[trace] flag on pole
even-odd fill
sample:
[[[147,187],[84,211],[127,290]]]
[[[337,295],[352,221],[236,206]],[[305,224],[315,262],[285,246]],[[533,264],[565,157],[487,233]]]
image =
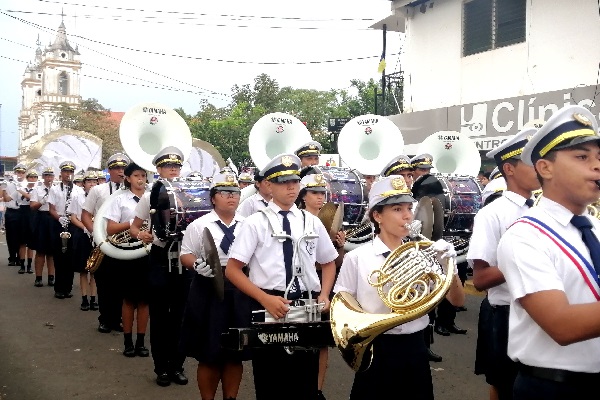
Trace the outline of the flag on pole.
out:
[[[382,53],[378,67],[378,73],[383,73],[386,67],[385,55]]]

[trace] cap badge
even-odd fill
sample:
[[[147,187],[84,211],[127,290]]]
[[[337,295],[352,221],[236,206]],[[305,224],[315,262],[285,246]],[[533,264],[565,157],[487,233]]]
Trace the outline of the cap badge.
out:
[[[169,153],[168,158],[172,160],[176,160],[179,159],[178,155],[174,154],[170,154]]]
[[[573,116],[574,120],[585,126],[592,126],[592,122],[587,117],[582,114],[578,113],[574,113]]]
[[[309,147],[310,150],[315,150],[316,148],[316,146],[311,144]]]
[[[231,183],[234,182],[235,179],[233,175],[228,174],[228,175],[225,176],[225,179],[227,183]]]
[[[425,157],[424,160],[425,163],[431,163],[432,161],[432,159],[428,157]]]
[[[281,162],[285,167],[289,167],[293,164],[293,160],[292,157],[288,156],[284,156],[281,158]]]
[[[314,177],[314,181],[319,184],[324,182],[324,176],[321,174],[315,174]]]
[[[406,184],[403,178],[400,177],[392,179],[391,184],[394,190],[401,190],[406,189]]]

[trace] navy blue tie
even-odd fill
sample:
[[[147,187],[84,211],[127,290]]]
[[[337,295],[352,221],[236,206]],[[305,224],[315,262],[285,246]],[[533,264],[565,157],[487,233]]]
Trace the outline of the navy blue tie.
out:
[[[224,236],[220,244],[220,247],[227,256],[229,249],[235,238],[234,233],[235,227],[237,222],[228,228],[222,221],[218,220],[216,222],[223,232]]]
[[[293,259],[293,244],[291,239],[286,239],[283,243],[283,247],[284,259],[286,274],[286,288],[292,279],[293,275],[292,265]],[[292,299],[291,300],[300,298],[301,293],[299,283],[297,277],[295,277],[293,285],[288,294],[288,299]],[[283,216],[283,222],[282,226],[284,231],[289,235],[291,235],[291,227],[290,222],[288,218],[288,213],[291,212],[282,210],[278,212]]]
[[[526,203],[524,204],[530,208],[534,205],[534,200],[532,199],[528,199],[524,202]]]
[[[580,216],[576,215],[572,217],[571,222],[575,227],[581,231],[584,244],[588,247],[597,276],[596,277],[596,281],[599,282],[598,276],[600,276],[600,243],[595,235],[592,230],[592,224],[590,220],[585,216]]]
[[[266,208],[268,206],[268,202],[263,199],[259,200],[265,205]]]
[[[388,259],[387,258],[390,254],[391,252],[389,251],[387,251],[381,254],[385,257],[384,258]]]

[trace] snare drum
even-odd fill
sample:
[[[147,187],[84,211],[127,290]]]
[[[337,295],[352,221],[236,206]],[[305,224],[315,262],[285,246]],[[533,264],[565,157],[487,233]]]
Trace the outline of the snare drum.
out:
[[[445,197],[444,207],[446,212],[445,227],[445,234],[450,234],[471,233],[472,231],[475,215],[482,206],[481,189],[475,178],[468,176],[439,175],[438,178],[444,187]]]
[[[343,216],[344,225],[354,226],[359,225],[362,221],[366,212],[366,199],[361,179],[356,172],[345,168],[326,166],[328,167],[318,166],[314,166],[315,172],[323,174],[327,183],[327,196],[326,201],[338,204],[344,202],[344,218]]]
[[[152,223],[154,232],[159,239],[164,240],[171,238],[180,238],[183,233],[191,222],[205,214],[209,213],[212,209],[210,198],[210,185],[207,181],[182,178],[176,178],[171,181],[162,179],[157,180],[152,187],[150,199],[150,204],[151,210],[155,210],[152,215]]]

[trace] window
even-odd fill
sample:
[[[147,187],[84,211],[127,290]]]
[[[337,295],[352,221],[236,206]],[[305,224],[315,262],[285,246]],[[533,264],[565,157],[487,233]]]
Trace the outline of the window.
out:
[[[59,94],[62,95],[68,95],[68,77],[67,73],[63,71],[59,76]]]
[[[526,25],[526,0],[472,0],[464,3],[463,16],[463,55],[465,56],[506,46],[525,41]]]

